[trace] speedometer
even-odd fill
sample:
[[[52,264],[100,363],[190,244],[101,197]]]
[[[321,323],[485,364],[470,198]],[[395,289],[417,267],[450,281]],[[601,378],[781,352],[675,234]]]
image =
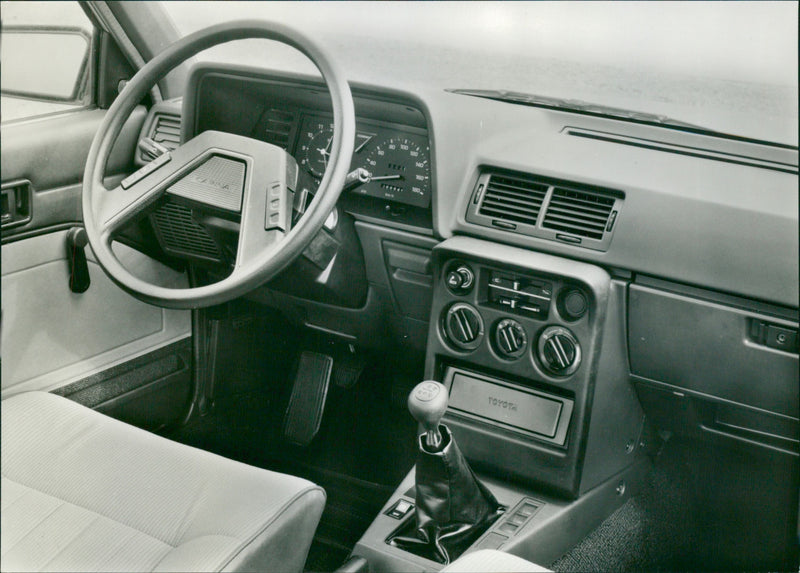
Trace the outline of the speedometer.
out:
[[[419,141],[411,135],[399,135],[384,140],[377,144],[366,158],[365,166],[372,174],[371,181],[357,189],[356,192],[363,194],[425,208],[430,205],[430,169],[428,145]]]

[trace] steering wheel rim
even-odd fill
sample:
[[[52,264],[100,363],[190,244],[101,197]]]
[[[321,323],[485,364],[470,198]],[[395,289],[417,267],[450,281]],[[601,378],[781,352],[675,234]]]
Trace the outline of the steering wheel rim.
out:
[[[194,308],[222,303],[242,295],[274,277],[298,256],[319,231],[335,206],[345,182],[353,152],[355,137],[355,113],[350,88],[342,72],[318,44],[301,33],[281,24],[263,21],[244,20],[228,22],[209,27],[187,36],[168,47],[137,72],[109,109],[96,134],[89,151],[83,178],[82,199],[83,217],[88,239],[100,266],[115,283],[134,296],[146,302],[168,308]],[[210,285],[180,289],[158,286],[139,279],[122,266],[111,248],[114,229],[108,229],[97,218],[105,194],[124,193],[118,188],[110,192],[104,185],[105,167],[113,146],[128,118],[152,85],[182,62],[205,49],[235,40],[256,38],[275,40],[293,47],[308,57],[320,71],[331,96],[334,124],[329,163],[313,200],[298,223],[279,241],[241,266],[237,265],[228,277]]]

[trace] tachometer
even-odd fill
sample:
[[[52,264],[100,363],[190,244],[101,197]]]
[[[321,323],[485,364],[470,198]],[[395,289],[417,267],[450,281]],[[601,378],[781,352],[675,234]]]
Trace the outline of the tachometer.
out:
[[[430,176],[429,149],[427,145],[408,135],[400,135],[383,140],[374,147],[366,158],[365,166],[372,174],[372,180],[355,191],[359,193],[425,208],[430,204]]]

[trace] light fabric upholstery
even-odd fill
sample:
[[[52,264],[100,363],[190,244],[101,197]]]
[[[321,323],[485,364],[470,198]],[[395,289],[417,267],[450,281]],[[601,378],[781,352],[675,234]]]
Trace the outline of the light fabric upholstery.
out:
[[[32,391],[2,401],[2,484],[0,516],[0,569],[6,571],[183,571],[254,570],[301,571],[325,502],[325,491],[306,480],[255,468],[168,440],[110,418],[55,395]]]
[[[550,570],[514,555],[497,550],[484,549],[465,554],[441,570],[442,573],[552,573]]]

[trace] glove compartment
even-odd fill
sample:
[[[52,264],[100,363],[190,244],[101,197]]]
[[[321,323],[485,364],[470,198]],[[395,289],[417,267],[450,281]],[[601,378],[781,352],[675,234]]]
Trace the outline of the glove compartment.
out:
[[[688,287],[672,289],[670,284],[654,281],[638,282],[629,286],[628,339],[631,373],[643,405],[652,419],[663,422],[685,420],[687,404],[700,415],[689,417],[695,428],[767,445],[778,443],[791,445],[791,450],[797,450],[798,389],[797,312],[786,309],[778,309],[757,303]]]

